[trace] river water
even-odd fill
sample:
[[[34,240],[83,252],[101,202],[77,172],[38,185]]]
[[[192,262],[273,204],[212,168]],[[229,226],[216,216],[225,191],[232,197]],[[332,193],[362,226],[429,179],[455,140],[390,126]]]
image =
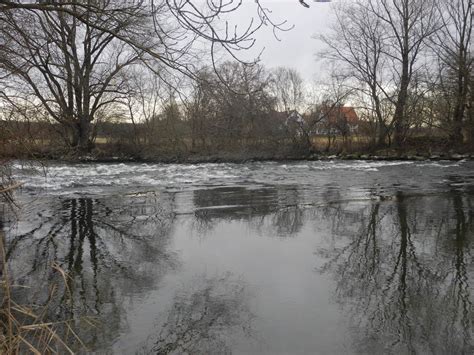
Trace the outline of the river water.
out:
[[[51,266],[56,264],[69,273],[68,287],[58,288],[50,317],[74,319],[80,336],[90,352],[102,353],[215,354],[458,354],[474,352],[473,326],[474,230],[474,161],[432,162],[327,161],[323,162],[176,165],[172,164],[52,164],[43,171],[18,162],[15,166],[16,177],[25,183],[16,196],[19,209],[4,221],[11,272],[16,284],[28,287],[28,292],[18,291],[18,296],[39,304],[47,301],[48,285],[62,276]]]

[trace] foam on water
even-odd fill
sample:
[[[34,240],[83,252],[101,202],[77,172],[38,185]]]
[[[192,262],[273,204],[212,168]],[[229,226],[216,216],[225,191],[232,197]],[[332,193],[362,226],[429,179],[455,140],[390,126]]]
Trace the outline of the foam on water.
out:
[[[421,169],[435,173],[441,168],[461,168],[472,165],[472,162],[443,162],[381,161],[314,161],[310,162],[289,162],[285,163],[271,162],[261,162],[242,164],[221,163],[191,164],[115,163],[100,163],[74,164],[52,163],[45,169],[33,174],[31,167],[23,168],[24,164],[19,162],[13,166],[16,179],[24,183],[23,190],[32,193],[44,193],[61,195],[69,193],[83,193],[88,194],[107,193],[114,189],[138,191],[145,188],[158,189],[166,188],[177,189],[195,189],[201,186],[233,186],[241,184],[248,186],[264,186],[269,184],[286,185],[316,186],[336,180],[339,186],[344,185],[350,186],[350,179],[358,178],[364,180],[371,176],[375,180],[386,175],[395,180],[401,177],[407,182],[418,177]]]

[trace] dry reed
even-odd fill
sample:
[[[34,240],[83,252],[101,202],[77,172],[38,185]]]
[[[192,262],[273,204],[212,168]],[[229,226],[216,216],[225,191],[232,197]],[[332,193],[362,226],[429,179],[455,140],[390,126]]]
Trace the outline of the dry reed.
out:
[[[76,350],[88,350],[74,329],[75,320],[73,319],[52,322],[47,319],[49,309],[58,289],[58,284],[50,285],[46,304],[39,306],[32,304],[21,304],[15,300],[14,292],[19,286],[14,284],[10,276],[6,250],[7,248],[5,235],[0,225],[0,294],[1,298],[0,311],[0,354],[23,354],[27,353],[38,354],[74,354]],[[12,193],[20,184],[11,180],[7,174],[2,174],[2,183],[0,183],[0,197],[7,205],[15,206]],[[70,299],[72,295],[68,285],[68,274],[58,265],[54,263],[51,267],[59,274]],[[93,323],[84,318],[88,324]],[[5,184],[6,179],[10,184]]]
[[[3,232],[0,232],[0,253],[2,260],[1,267],[2,281],[1,279],[2,302],[0,310],[0,354],[22,354],[26,353],[41,354],[62,354],[66,353],[73,354],[76,352],[71,348],[73,343],[75,349],[79,348],[83,350],[87,350],[85,345],[74,330],[74,319],[53,322],[46,319],[50,302],[53,298],[57,289],[55,285],[51,286],[49,292],[48,301],[45,305],[39,306],[20,304],[15,301],[12,293],[12,289],[19,286],[14,285],[9,275],[8,264],[6,260],[5,236]],[[67,280],[68,276],[65,271],[61,269],[59,265],[55,264],[51,267],[62,276],[63,282],[67,285]]]

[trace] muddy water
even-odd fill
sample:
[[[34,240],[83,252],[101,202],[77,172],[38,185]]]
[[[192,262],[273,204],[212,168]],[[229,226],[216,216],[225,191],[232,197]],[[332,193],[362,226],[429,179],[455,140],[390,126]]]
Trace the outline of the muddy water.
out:
[[[102,353],[215,354],[347,354],[470,353],[474,351],[473,327],[474,163],[470,162],[323,162],[179,165],[149,164],[54,164],[40,174],[19,163],[15,167],[17,177],[26,183],[16,196],[21,207],[15,217],[5,217],[9,261],[16,284],[29,287],[29,292],[18,290],[18,297],[46,303],[47,285],[60,276],[51,267],[55,262],[70,274],[69,287],[73,297],[62,297],[70,290],[59,288],[50,317],[77,319],[76,325],[90,352]],[[93,328],[81,317],[90,317],[96,324]]]

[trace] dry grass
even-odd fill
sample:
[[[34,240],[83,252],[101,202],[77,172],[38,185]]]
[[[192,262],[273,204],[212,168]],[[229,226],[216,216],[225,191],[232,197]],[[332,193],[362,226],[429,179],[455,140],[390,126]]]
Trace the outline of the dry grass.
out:
[[[1,277],[0,286],[1,303],[0,308],[0,354],[23,354],[27,353],[38,354],[74,354],[71,344],[76,348],[87,349],[73,328],[75,320],[69,320],[52,322],[47,320],[48,311],[51,303],[58,289],[58,285],[50,285],[46,304],[41,306],[21,304],[15,300],[14,291],[21,286],[14,284],[10,276],[6,253],[7,248],[5,235],[0,226],[0,273]],[[0,198],[13,208],[14,204],[12,192],[21,185],[11,179],[10,174],[2,169],[0,189]],[[68,275],[59,265],[55,264],[51,266],[60,276],[70,297],[71,295],[68,285]],[[2,164],[3,169],[7,166]]]
[[[0,329],[0,354],[24,354],[28,353],[37,354],[74,354],[73,349],[87,349],[76,333],[73,326],[76,320],[72,319],[52,322],[48,319],[48,315],[52,313],[51,304],[57,294],[59,283],[44,286],[48,288],[46,304],[39,306],[33,304],[21,304],[18,295],[30,291],[26,288],[20,289],[21,286],[15,285],[13,280],[10,276],[6,250],[7,250],[6,239],[0,219]],[[22,184],[14,180],[10,160],[0,159],[0,204],[12,210],[16,207],[13,193]],[[52,265],[53,270],[60,275],[60,283],[64,282],[67,292],[68,276],[58,265]]]
[[[2,303],[0,311],[0,354],[22,354],[26,353],[39,354],[73,354],[76,352],[71,348],[71,344],[84,350],[88,350],[85,345],[73,329],[74,320],[69,320],[52,322],[45,319],[48,313],[49,301],[46,305],[39,306],[19,304],[15,301],[11,291],[16,287],[20,287],[13,284],[9,276],[8,265],[6,261],[5,244],[5,235],[0,231],[0,253],[2,258],[1,269],[2,274],[1,287],[3,295]],[[62,276],[65,285],[69,284],[67,281],[68,275],[57,265],[52,265],[52,268]],[[49,300],[52,300],[58,287],[52,286],[49,292]]]
[[[11,168],[11,162],[8,160],[0,159],[0,202],[3,202],[9,205],[14,205],[13,194],[12,196],[13,191],[21,185],[14,181],[12,177]]]

